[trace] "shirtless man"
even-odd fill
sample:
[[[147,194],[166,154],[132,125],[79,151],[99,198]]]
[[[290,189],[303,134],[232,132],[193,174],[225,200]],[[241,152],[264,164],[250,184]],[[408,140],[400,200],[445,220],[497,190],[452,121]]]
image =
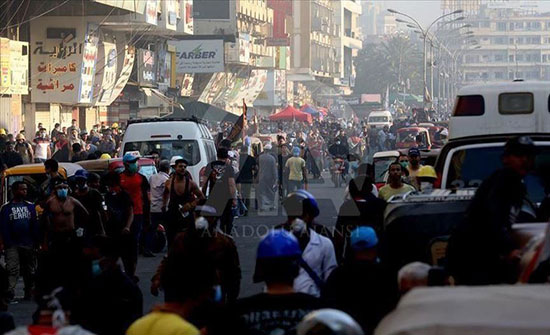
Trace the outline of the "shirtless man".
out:
[[[70,242],[74,236],[81,237],[84,235],[84,229],[88,220],[89,213],[78,200],[68,195],[69,187],[66,180],[59,178],[55,178],[52,182],[53,189],[52,194],[48,199],[45,205],[44,213],[45,223],[45,238],[43,246],[46,250],[54,245],[62,244]],[[78,228],[75,224],[75,215],[77,216],[78,222]]]
[[[204,195],[195,182],[190,178],[186,172],[188,162],[184,159],[178,159],[175,163],[175,172],[166,182],[163,197],[162,211],[166,213],[166,208],[168,203],[167,222],[167,239],[170,246],[176,234],[193,225],[193,219],[192,211],[199,200],[205,199]],[[183,207],[181,213],[179,208],[180,204]],[[182,216],[187,213],[186,217]]]

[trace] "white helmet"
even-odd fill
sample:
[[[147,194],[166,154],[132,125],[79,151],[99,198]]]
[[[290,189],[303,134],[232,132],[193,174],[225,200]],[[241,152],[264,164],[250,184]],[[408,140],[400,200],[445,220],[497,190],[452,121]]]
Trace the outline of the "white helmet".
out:
[[[341,311],[333,309],[321,309],[307,314],[299,324],[297,328],[297,335],[318,335],[323,334],[346,335],[365,335],[360,325],[349,315]]]
[[[175,162],[178,160],[183,159],[183,157],[178,155],[177,156],[173,156],[170,161],[170,165],[171,167],[175,166]]]

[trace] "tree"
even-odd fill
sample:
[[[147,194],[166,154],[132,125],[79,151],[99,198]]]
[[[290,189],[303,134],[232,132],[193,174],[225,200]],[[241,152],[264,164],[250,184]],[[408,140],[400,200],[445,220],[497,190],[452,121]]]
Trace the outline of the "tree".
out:
[[[367,44],[359,53],[355,63],[357,75],[354,93],[359,94],[366,93],[385,94],[388,85],[392,92],[405,92],[415,94],[422,94],[422,56],[419,46],[412,43],[408,37],[403,35],[396,35],[383,42],[378,44],[371,43]],[[407,78],[410,83],[410,89],[406,89]]]

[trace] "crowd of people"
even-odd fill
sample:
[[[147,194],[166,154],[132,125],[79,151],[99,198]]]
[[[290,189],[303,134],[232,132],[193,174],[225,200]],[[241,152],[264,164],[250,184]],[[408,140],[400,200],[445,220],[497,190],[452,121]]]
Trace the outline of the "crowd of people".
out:
[[[81,170],[67,180],[60,172],[56,153],[65,150],[71,160],[96,158],[117,153],[121,138],[118,126],[98,127],[87,134],[81,133],[75,122],[66,130],[55,128],[49,136],[41,125],[31,145],[20,132],[18,145],[5,136],[1,155],[4,168],[35,161],[44,163],[47,179],[41,186],[37,203],[26,201],[29,184],[18,180],[10,186],[11,198],[0,210],[0,233],[7,269],[0,272],[1,291],[4,311],[10,302],[16,301],[16,287],[20,274],[24,282],[24,299],[33,299],[39,304],[31,325],[10,334],[33,333],[39,329],[60,328],[71,324],[78,333],[142,335],[147,334],[328,334],[349,334],[333,324],[344,324],[356,334],[371,334],[380,320],[395,307],[401,295],[415,287],[448,284],[448,273],[427,264],[416,262],[397,268],[385,262],[381,248],[384,239],[383,216],[387,201],[394,196],[414,191],[430,192],[437,177],[432,167],[420,165],[420,148],[411,148],[389,166],[387,184],[377,190],[369,173],[369,165],[375,152],[391,148],[393,129],[370,129],[361,121],[326,120],[312,125],[296,124],[277,130],[276,137],[258,145],[245,138],[238,146],[225,139],[217,144],[217,159],[207,165],[202,180],[194,180],[187,170],[188,162],[179,155],[166,160],[154,157],[158,173],[148,179],[138,172],[138,156],[128,153],[122,156],[123,173],[111,172],[103,176]],[[263,293],[243,298],[240,293],[242,274],[238,250],[233,237],[233,222],[240,207],[244,216],[251,210],[270,211],[279,205],[278,193],[287,218],[261,238],[257,248],[253,281],[266,285]],[[330,169],[332,157],[343,157],[349,177],[346,198],[340,209],[334,228],[321,225],[315,221],[323,210],[308,189],[311,182],[322,179],[323,172]],[[137,283],[150,278],[138,278],[136,271],[139,253],[148,258],[161,251],[155,246],[159,225],[165,226],[168,250],[151,279],[150,294],[164,294],[164,303],[144,315],[143,294]],[[500,216],[506,223],[494,223],[484,231],[488,236],[497,230],[499,239],[493,248],[510,258],[515,256],[508,234],[511,223]],[[453,247],[462,252],[468,248],[471,226],[465,225],[453,239]],[[464,283],[478,282],[479,274],[469,272],[459,256],[454,264]],[[510,144],[507,154],[516,157],[531,156],[532,143]],[[4,312],[0,318],[0,333],[14,329],[13,320]],[[487,283],[503,282],[503,264],[498,263]],[[510,171],[528,168],[511,157],[504,164]],[[481,220],[474,210],[485,203],[480,199],[472,209],[472,220]],[[521,197],[508,204],[513,208],[521,203]],[[35,152],[43,150],[48,154],[38,156]],[[504,175],[490,182],[497,184]],[[521,181],[514,186],[521,192]],[[227,131],[221,124],[218,131]]]
[[[94,125],[90,132],[79,129],[77,120],[73,119],[70,127],[62,127],[58,122],[50,132],[39,122],[36,132],[31,137],[27,137],[24,129],[15,134],[7,133],[5,129],[0,129],[0,172],[4,169],[23,164],[42,163],[51,158],[61,162],[74,162],[91,159],[115,157],[121,144],[122,133],[117,122],[108,127],[105,123]]]

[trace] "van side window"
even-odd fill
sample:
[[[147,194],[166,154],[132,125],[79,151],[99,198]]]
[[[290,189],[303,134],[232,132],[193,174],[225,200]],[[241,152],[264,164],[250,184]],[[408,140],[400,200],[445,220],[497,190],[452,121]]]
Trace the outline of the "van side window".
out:
[[[466,96],[459,96],[453,113],[453,117],[468,116],[479,116],[484,114],[485,108],[484,100],[483,96],[479,95],[468,95]]]
[[[525,92],[527,93],[503,93],[499,95],[499,114],[528,114],[533,113],[534,109],[534,98],[532,93]]]

